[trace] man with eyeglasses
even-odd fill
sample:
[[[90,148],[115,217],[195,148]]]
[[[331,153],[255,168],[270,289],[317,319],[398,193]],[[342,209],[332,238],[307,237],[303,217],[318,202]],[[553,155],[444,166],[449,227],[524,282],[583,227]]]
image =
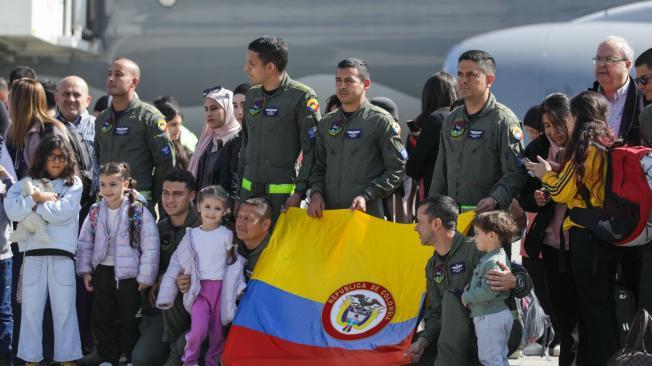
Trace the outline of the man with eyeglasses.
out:
[[[298,207],[304,198],[309,187],[309,177],[313,163],[317,123],[321,117],[317,97],[313,90],[307,86],[291,79],[285,70],[288,62],[288,47],[283,39],[273,36],[264,36],[253,41],[248,45],[247,58],[244,70],[253,86],[247,91],[243,125],[243,137],[238,164],[238,170],[241,183],[240,197],[245,199],[253,195],[263,195],[272,202],[272,221],[276,220],[280,213],[282,207]],[[303,157],[298,169],[297,163],[301,153]]]
[[[522,142],[523,136],[519,120],[509,108],[497,102],[490,89],[495,80],[495,60],[488,52],[477,50],[471,50],[463,53],[458,59],[457,77],[460,94],[463,98],[464,104],[451,112],[442,125],[439,151],[436,162],[430,190],[430,196],[446,195],[453,198],[462,211],[474,210],[478,213],[497,209],[508,210],[513,200],[519,193],[527,177],[520,163],[523,150]]]
[[[635,61],[636,77],[635,81],[640,91],[645,97],[647,103],[652,103],[652,48],[650,48],[637,57]],[[652,146],[652,108],[649,104],[645,109],[642,110],[639,117],[639,121],[641,130],[641,137],[643,145],[648,146]]]
[[[629,74],[633,61],[634,50],[624,38],[616,36],[609,36],[600,43],[593,59],[596,80],[590,90],[598,92],[605,96],[609,103],[608,124],[613,133],[630,145],[640,145],[641,141],[638,117],[644,105],[644,97],[638,90],[635,83]]]

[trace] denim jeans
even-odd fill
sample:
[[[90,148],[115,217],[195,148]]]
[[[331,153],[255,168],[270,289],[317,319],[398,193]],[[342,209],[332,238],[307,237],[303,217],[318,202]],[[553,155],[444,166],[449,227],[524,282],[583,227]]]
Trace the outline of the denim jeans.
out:
[[[511,313],[507,308],[497,313],[489,314],[481,316],[473,317],[478,344],[478,355],[481,362],[484,366],[509,366],[508,359],[508,342],[513,322],[513,318]]]
[[[11,257],[0,261],[0,359],[6,360],[11,357],[12,348],[13,326],[13,316],[11,303],[12,281],[12,267],[13,261]]]

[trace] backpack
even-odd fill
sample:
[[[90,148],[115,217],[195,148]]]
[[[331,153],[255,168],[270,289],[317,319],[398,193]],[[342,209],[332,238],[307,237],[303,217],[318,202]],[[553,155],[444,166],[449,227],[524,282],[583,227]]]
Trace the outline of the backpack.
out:
[[[131,204],[134,209],[134,215],[129,221],[130,228],[133,228],[133,239],[131,244],[135,249],[140,249],[140,237],[142,225],[143,205],[141,201],[136,201]],[[92,228],[94,234],[96,229],[99,215],[100,207],[99,203],[94,203],[90,208],[88,214],[89,221]]]
[[[648,181],[647,175],[652,164],[652,148],[636,146],[632,147],[624,145],[620,142],[616,142],[611,148],[607,149],[607,159],[604,203],[602,207],[593,207],[590,201],[589,189],[584,185],[578,189],[587,208],[574,208],[569,211],[569,216],[573,222],[583,226],[592,231],[598,239],[619,246],[633,246],[647,244],[652,238],[652,226],[648,223],[650,211],[652,207],[652,189]],[[648,172],[644,171],[647,167]]]

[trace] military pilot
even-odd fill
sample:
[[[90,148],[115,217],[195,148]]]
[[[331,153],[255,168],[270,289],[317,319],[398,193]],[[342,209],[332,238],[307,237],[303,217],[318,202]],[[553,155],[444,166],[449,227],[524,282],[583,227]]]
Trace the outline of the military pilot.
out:
[[[342,104],[340,108],[324,116],[317,129],[317,142],[315,152],[315,162],[311,175],[311,196],[308,212],[311,217],[321,217],[323,209],[338,209],[345,208],[358,209],[376,217],[383,217],[382,198],[388,197],[401,183],[401,178],[404,173],[407,154],[401,142],[398,125],[390,114],[368,102],[365,95],[371,83],[366,63],[356,58],[348,58],[338,64],[336,74],[336,94]]]
[[[495,209],[507,210],[525,182],[527,176],[519,160],[522,154],[522,133],[518,119],[510,109],[496,101],[495,97],[490,93],[490,88],[495,80],[495,61],[491,55],[484,51],[472,50],[463,53],[458,60],[458,85],[464,104],[453,111],[445,120],[442,126],[439,151],[436,162],[430,192],[430,196],[445,195],[452,197],[463,211],[473,209],[478,213]]]
[[[126,58],[117,58],[110,66],[107,76],[107,92],[112,98],[111,105],[99,115],[95,122],[95,153],[100,164],[123,161],[129,164],[132,174],[137,183],[137,189],[149,202],[150,210],[160,199],[163,179],[167,173],[173,169],[174,163],[174,151],[166,130],[166,121],[163,115],[154,107],[141,101],[136,97],[135,92],[140,80],[140,69],[136,63]]]
[[[252,195],[263,195],[272,202],[272,221],[276,220],[282,207],[297,207],[304,198],[309,187],[309,176],[313,163],[314,140],[317,123],[320,118],[318,99],[313,90],[301,83],[292,80],[285,71],[288,60],[288,50],[286,42],[278,37],[266,36],[253,41],[248,45],[247,62],[244,68],[253,86],[247,91],[243,127],[243,137],[238,164],[241,181],[240,199],[245,200]],[[296,168],[300,152],[304,155],[300,167]]]

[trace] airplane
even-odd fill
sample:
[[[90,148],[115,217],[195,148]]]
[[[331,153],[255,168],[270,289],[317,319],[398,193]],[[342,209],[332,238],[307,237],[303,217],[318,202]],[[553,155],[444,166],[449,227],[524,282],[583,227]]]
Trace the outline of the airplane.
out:
[[[68,74],[78,74],[87,80],[95,99],[104,94],[106,69],[115,56],[127,56],[141,65],[142,77],[138,91],[140,98],[150,101],[161,95],[175,95],[180,102],[184,115],[184,124],[198,134],[204,124],[201,90],[220,84],[230,89],[247,80],[243,70],[247,44],[260,35],[275,34],[287,39],[290,49],[289,75],[315,88],[322,103],[334,92],[334,73],[337,62],[346,57],[360,57],[369,63],[372,80],[369,97],[382,95],[394,99],[398,104],[403,134],[408,131],[404,121],[416,117],[420,110],[420,94],[425,80],[442,66],[446,53],[452,45],[468,36],[515,25],[576,17],[601,9],[627,3],[632,0],[573,0],[571,7],[565,2],[551,2],[543,12],[538,2],[515,0],[467,0],[452,2],[437,0],[415,0],[407,3],[393,0],[308,2],[253,0],[242,2],[206,0],[0,0],[0,76],[7,77],[13,67],[20,64],[32,65],[41,77],[55,81]],[[501,82],[527,80],[508,76],[522,71],[510,69],[509,61],[499,53],[497,91],[501,100],[509,96],[501,91]],[[579,57],[575,63],[585,66],[586,78],[572,84],[585,85],[591,77],[591,50],[588,55]],[[510,42],[521,41],[524,51],[540,44],[516,35],[509,38]],[[541,64],[541,58],[523,53],[514,58],[515,67],[521,59]],[[541,99],[544,92],[523,100],[532,104]],[[532,88],[523,88],[525,92],[534,92],[544,84],[532,84]],[[642,26],[623,22],[635,32]],[[567,53],[574,55],[581,46],[575,45]],[[510,100],[509,105],[513,103],[521,116],[523,109]],[[622,34],[620,26],[614,26],[614,33]]]
[[[453,46],[445,58],[443,69],[456,76],[459,55],[466,50],[479,49],[489,52],[496,60],[496,80],[491,89],[498,101],[506,105],[521,118],[530,107],[541,103],[545,96],[555,92],[561,92],[572,96],[591,87],[595,79],[592,59],[600,42],[609,35],[624,37],[634,49],[635,57],[652,46],[649,35],[652,34],[652,1],[645,1],[599,11],[567,22],[547,23],[515,27],[496,31],[469,38]],[[632,76],[636,72],[632,68]]]

